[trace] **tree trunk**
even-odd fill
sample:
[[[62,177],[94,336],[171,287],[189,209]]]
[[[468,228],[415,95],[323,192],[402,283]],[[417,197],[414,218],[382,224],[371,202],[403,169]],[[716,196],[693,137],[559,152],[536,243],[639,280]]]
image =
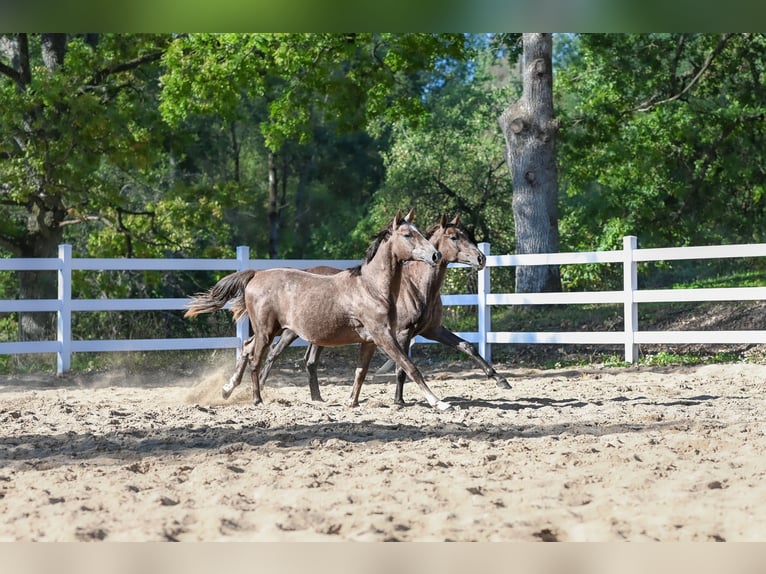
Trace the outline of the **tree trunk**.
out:
[[[55,299],[57,295],[57,272],[41,270],[39,271],[25,271],[19,272],[19,295],[21,299]],[[56,315],[52,313],[40,313],[27,312],[19,314],[19,341],[29,341],[54,340],[55,336]],[[58,246],[62,241],[62,228],[58,227],[38,236],[33,240],[24,246],[19,256],[27,258],[57,257]]]
[[[557,194],[557,173],[555,157],[555,139],[558,123],[553,114],[552,34],[523,34],[523,96],[507,108],[498,119],[506,140],[507,162],[513,185],[513,207],[517,254],[559,252]],[[529,293],[562,290],[558,266],[529,266],[516,269],[516,292]]]
[[[67,35],[63,33],[46,33],[41,35],[41,53],[44,65],[49,73],[53,73],[63,64],[67,45]]]
[[[268,158],[268,176],[269,180],[268,193],[269,194],[268,207],[269,241],[268,245],[270,259],[276,259],[278,256],[278,244],[279,238],[280,216],[278,201],[278,179],[275,154],[269,151]]]
[[[300,239],[300,257],[305,258],[307,249],[310,239],[310,228],[308,222],[308,214],[310,199],[308,195],[309,191],[309,186],[313,176],[314,168],[314,153],[310,151],[300,170],[296,187],[295,200],[296,211],[295,220],[295,231]]]

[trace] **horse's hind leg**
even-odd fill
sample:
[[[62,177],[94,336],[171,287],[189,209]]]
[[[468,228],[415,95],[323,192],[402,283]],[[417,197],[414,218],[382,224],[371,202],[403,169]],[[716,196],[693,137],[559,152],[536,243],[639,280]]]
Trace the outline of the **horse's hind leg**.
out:
[[[351,394],[349,406],[354,407],[358,406],[358,401],[360,393],[361,387],[368,371],[370,362],[375,350],[376,346],[374,343],[362,343],[360,347],[360,352],[359,365],[355,372],[355,376]]]
[[[253,388],[253,404],[256,405],[263,403],[260,390],[260,382],[259,378],[261,363],[270,340],[261,336],[256,336],[251,350],[250,357],[251,376]]]
[[[254,337],[252,336],[247,339],[243,345],[243,349],[235,367],[235,372],[231,377],[226,385],[222,389],[222,395],[224,399],[228,399],[234,390],[241,382],[245,369],[249,363],[249,357],[254,341]]]
[[[508,389],[512,388],[506,379],[496,372],[493,366],[483,359],[476,350],[474,346],[447,329],[443,325],[435,330],[421,333],[424,336],[469,355],[474,361],[484,372],[487,377],[495,380],[497,388]]]
[[[323,401],[320,391],[317,370],[317,366],[322,347],[312,344],[310,344],[304,356],[304,364],[309,377],[309,384],[312,401]]]
[[[298,338],[298,335],[289,329],[284,329],[281,334],[279,341],[271,346],[260,373],[259,377],[259,381],[262,386],[264,385],[272,369],[274,362],[289,345]]]

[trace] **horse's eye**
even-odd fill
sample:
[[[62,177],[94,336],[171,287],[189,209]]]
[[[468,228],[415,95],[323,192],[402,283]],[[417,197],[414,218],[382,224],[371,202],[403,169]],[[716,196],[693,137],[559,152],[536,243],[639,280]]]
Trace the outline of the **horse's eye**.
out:
[[[452,236],[449,238],[453,241],[458,241],[459,239],[459,237],[457,236]]]
[[[410,239],[412,236],[412,234],[408,232],[404,234],[404,237]]]

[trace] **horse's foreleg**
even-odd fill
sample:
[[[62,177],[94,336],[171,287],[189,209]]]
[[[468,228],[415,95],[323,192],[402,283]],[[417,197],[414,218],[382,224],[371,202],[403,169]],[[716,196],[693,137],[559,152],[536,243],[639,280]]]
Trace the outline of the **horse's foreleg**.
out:
[[[399,406],[404,406],[403,391],[404,385],[406,378],[406,373],[400,366],[396,365],[395,367],[396,381],[396,386],[395,390],[394,403]],[[411,338],[411,333],[407,332],[403,335],[400,333],[398,340],[402,349],[409,349],[409,346]]]
[[[439,326],[437,329],[419,333],[424,336],[469,355],[479,367],[483,370],[487,377],[495,380],[497,387],[504,389],[510,389],[512,388],[506,379],[497,373],[493,366],[483,359],[476,350],[474,346],[447,329],[443,326]]]
[[[355,371],[354,381],[351,393],[349,406],[354,407],[358,406],[358,401],[362,385],[368,371],[370,362],[375,350],[376,346],[374,343],[361,343],[360,350],[359,365]]]
[[[450,404],[439,399],[431,390],[426,383],[422,375],[414,364],[407,355],[393,336],[381,336],[377,342],[378,346],[404,370],[409,378],[417,383],[430,406],[434,407],[440,410],[446,410],[452,407]]]
[[[312,401],[323,401],[320,392],[317,371],[317,366],[322,347],[312,344],[310,344],[304,356],[304,364],[309,377],[309,384]]]
[[[272,369],[274,362],[289,345],[298,338],[298,335],[289,329],[285,329],[281,334],[278,342],[272,345],[264,362],[259,375],[259,381],[260,385],[264,385]]]
[[[249,363],[249,355],[255,338],[252,336],[244,342],[242,351],[235,367],[235,372],[231,377],[226,385],[222,389],[222,395],[224,399],[228,399],[234,390],[241,382],[245,369]]]

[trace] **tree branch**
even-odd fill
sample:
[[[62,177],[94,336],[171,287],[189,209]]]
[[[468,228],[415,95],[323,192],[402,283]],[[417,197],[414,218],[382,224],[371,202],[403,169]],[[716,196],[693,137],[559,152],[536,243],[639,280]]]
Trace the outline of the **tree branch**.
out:
[[[101,84],[108,76],[119,73],[135,69],[145,64],[157,61],[162,57],[165,51],[157,51],[135,58],[131,60],[110,66],[96,72],[91,79],[86,85],[91,86],[96,86]]]
[[[17,84],[21,84],[22,78],[21,73],[20,73],[11,67],[1,62],[0,63],[0,73],[7,76],[11,79]]]
[[[19,89],[22,90],[31,82],[31,71],[29,63],[29,54],[28,37],[26,33],[21,33],[0,36],[0,53],[12,62],[10,66],[0,62],[0,72],[13,80]]]
[[[733,34],[724,34],[716,47],[707,57],[700,68],[692,79],[685,85],[681,91],[669,97],[659,101],[654,102],[651,98],[633,109],[632,112],[647,112],[658,106],[678,100],[691,90],[698,82],[706,71],[708,70],[713,61],[721,52]]]
[[[671,65],[670,76],[670,81],[671,91],[675,92],[677,88],[677,72],[686,41],[686,34],[681,34],[679,38]]]
[[[463,213],[472,214],[473,210],[463,199],[458,193],[453,190],[445,183],[437,177],[433,176],[433,180],[441,191],[451,199],[454,201],[458,209]]]
[[[93,221],[97,221],[102,222],[109,227],[114,227],[114,223],[108,219],[102,216],[96,215],[84,215],[82,216],[78,216],[74,219],[65,220],[59,223],[59,227],[63,227],[71,225],[79,224],[85,222]]]

